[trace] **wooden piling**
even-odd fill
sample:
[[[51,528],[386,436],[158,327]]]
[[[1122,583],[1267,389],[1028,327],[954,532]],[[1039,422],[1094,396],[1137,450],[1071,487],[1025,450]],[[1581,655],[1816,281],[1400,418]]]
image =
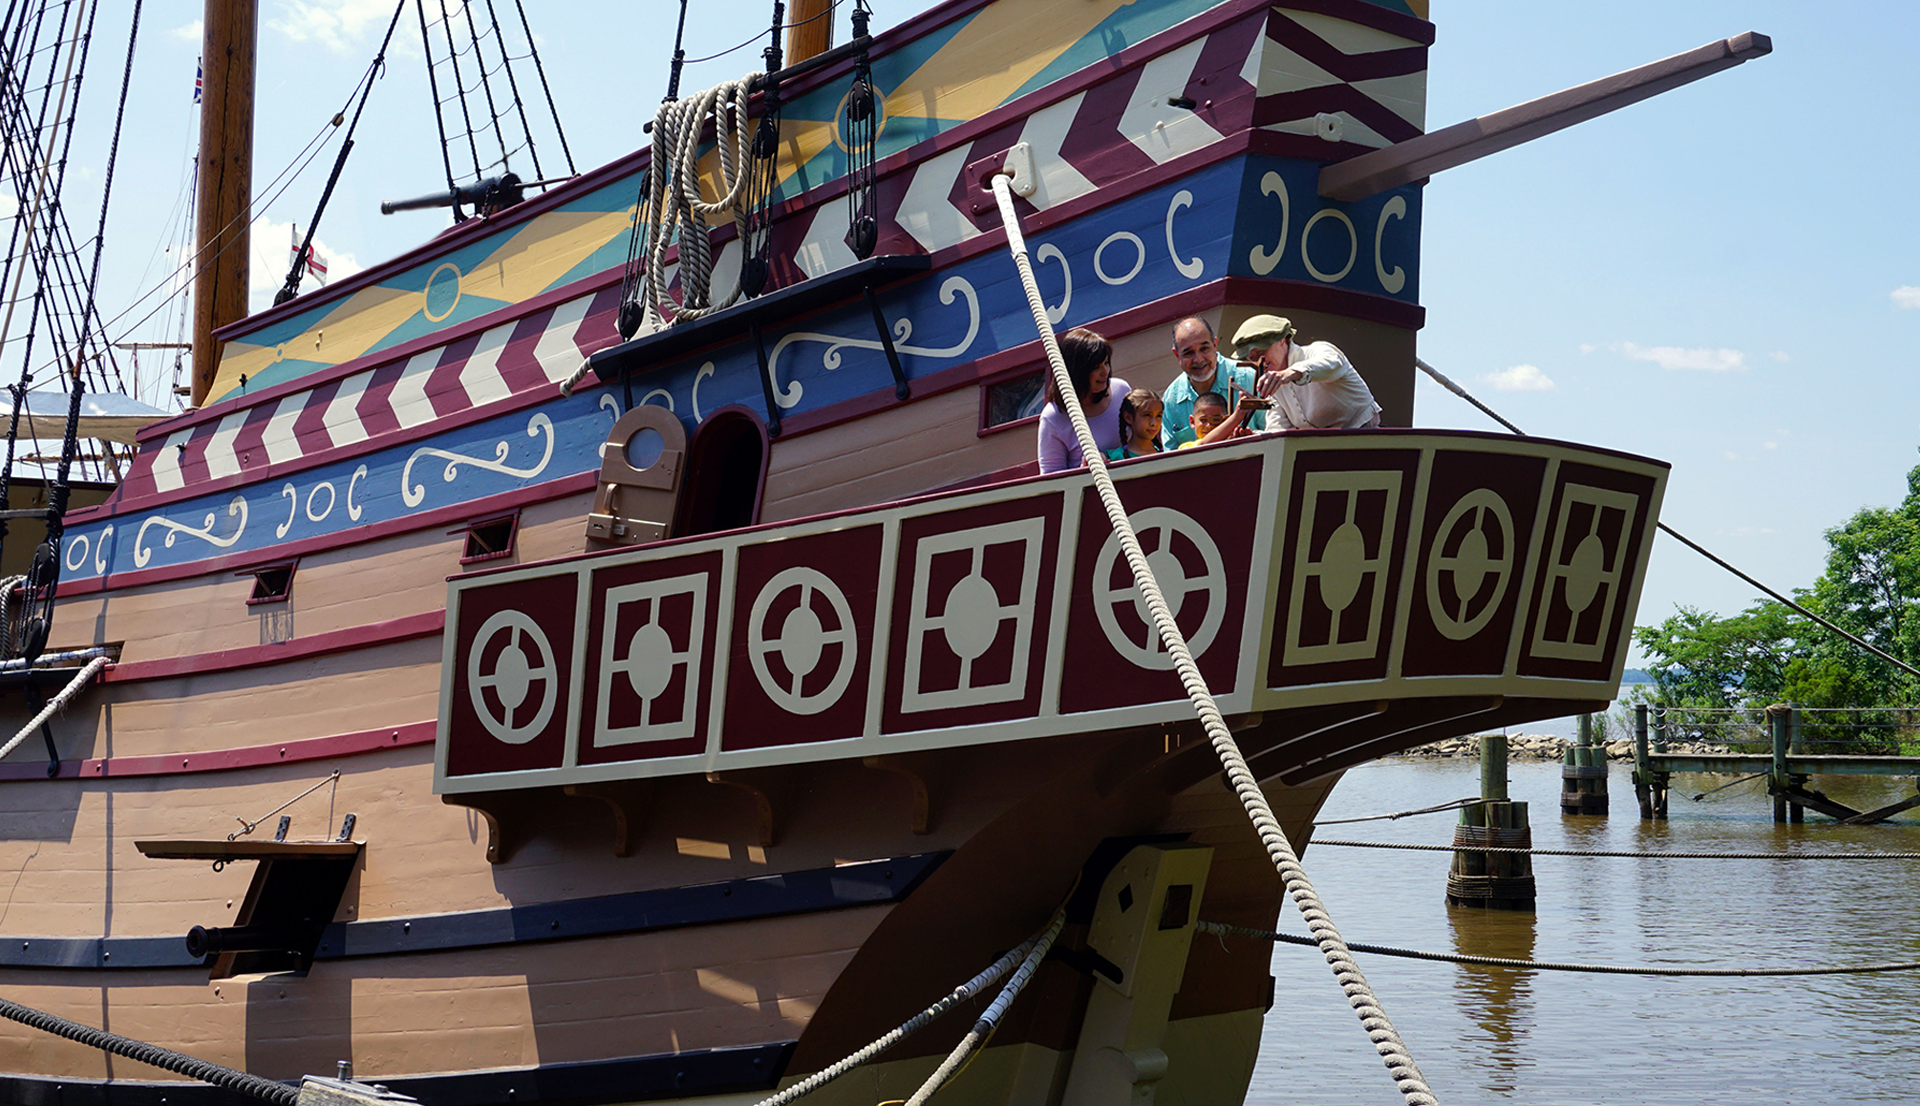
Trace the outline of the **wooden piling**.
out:
[[[1791,729],[1786,704],[1775,704],[1767,708],[1771,734],[1772,762],[1767,784],[1773,801],[1773,822],[1787,823],[1789,805],[1786,793],[1793,785],[1787,769],[1787,759]]]
[[[1561,807],[1563,815],[1590,815],[1605,816],[1608,812],[1607,771],[1604,746],[1595,743],[1591,716],[1583,713],[1579,718],[1579,739],[1567,752],[1563,765]]]
[[[1447,880],[1446,898],[1449,905],[1502,910],[1533,911],[1537,894],[1529,855],[1522,853],[1488,853],[1487,848],[1531,848],[1531,837],[1526,803],[1508,801],[1505,735],[1491,735],[1480,738],[1482,802],[1462,809],[1454,837],[1454,858]]]
[[[1668,773],[1654,770],[1649,757],[1649,713],[1647,705],[1643,703],[1634,706],[1634,738],[1635,768],[1633,776],[1640,814],[1643,820],[1664,820],[1667,816]]]

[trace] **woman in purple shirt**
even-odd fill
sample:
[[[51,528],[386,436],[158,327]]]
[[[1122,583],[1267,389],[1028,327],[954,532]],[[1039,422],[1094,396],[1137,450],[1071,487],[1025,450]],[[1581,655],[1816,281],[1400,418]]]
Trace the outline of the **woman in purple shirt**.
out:
[[[1078,327],[1059,338],[1059,346],[1065,366],[1096,443],[1102,453],[1118,448],[1122,440],[1118,413],[1120,402],[1130,390],[1128,383],[1111,375],[1111,345],[1097,333]],[[1079,467],[1086,463],[1051,372],[1046,374],[1047,403],[1039,418],[1038,458],[1040,473],[1051,473]]]

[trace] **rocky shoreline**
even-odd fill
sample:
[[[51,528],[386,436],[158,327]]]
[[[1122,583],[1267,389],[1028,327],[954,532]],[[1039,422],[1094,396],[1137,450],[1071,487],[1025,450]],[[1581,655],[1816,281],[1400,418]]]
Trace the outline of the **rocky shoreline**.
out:
[[[1573,742],[1560,736],[1515,734],[1507,737],[1508,759],[1521,761],[1561,761]],[[1409,749],[1403,756],[1426,758],[1479,758],[1480,736],[1464,736]],[[1681,754],[1712,754],[1726,751],[1724,747],[1705,743],[1675,743],[1668,746],[1666,752]],[[1633,754],[1632,741],[1624,739],[1604,743],[1608,760],[1631,761]]]

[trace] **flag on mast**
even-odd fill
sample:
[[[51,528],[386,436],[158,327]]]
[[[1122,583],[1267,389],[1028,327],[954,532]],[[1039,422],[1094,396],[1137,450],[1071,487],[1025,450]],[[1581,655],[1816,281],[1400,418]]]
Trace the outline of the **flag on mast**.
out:
[[[325,286],[328,272],[326,259],[314,246],[308,246],[306,252],[305,272],[313,276],[318,284]],[[291,257],[296,264],[300,257],[301,240],[297,224],[291,226],[292,241],[290,249]]]
[[[196,58],[196,74],[194,82],[193,103],[198,104],[202,103],[203,79],[203,58]]]

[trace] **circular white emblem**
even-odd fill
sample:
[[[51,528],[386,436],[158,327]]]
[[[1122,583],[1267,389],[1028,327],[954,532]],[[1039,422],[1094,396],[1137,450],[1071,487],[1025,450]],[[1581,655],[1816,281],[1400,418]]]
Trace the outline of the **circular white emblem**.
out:
[[[1146,557],[1176,623],[1187,598],[1197,593],[1205,595],[1206,609],[1198,627],[1188,635],[1188,648],[1194,657],[1200,657],[1212,643],[1224,619],[1227,578],[1220,551],[1206,529],[1184,513],[1170,508],[1152,507],[1135,512],[1131,517],[1143,548],[1153,547]],[[1143,597],[1133,586],[1108,587],[1122,548],[1117,534],[1109,537],[1096,558],[1093,580],[1096,613],[1102,629],[1113,648],[1134,665],[1149,670],[1172,670],[1173,662],[1163,649],[1160,636]],[[1145,626],[1144,640],[1133,640],[1118,622],[1117,611],[1129,601]],[[1188,566],[1197,563],[1201,574],[1190,576]]]
[[[777,574],[763,588],[753,604],[748,621],[748,651],[752,669],[763,691],[781,708],[793,714],[810,715],[825,711],[840,700],[853,674],[857,652],[852,611],[843,593],[827,576],[809,567],[791,567]],[[818,666],[828,644],[840,646],[838,663],[826,687],[810,695],[802,693],[803,682]],[[784,617],[777,637],[768,637],[768,616],[776,600],[793,588],[799,591],[798,604]],[[767,656],[778,652],[790,678],[784,687],[769,670]],[[831,627],[822,617],[823,613],[831,617]]]
[[[516,610],[503,610],[488,618],[476,635],[468,657],[469,696],[476,713],[486,731],[501,742],[517,745],[529,742],[545,728],[553,713],[558,697],[557,669],[551,645],[539,627],[528,615]],[[539,704],[530,721],[519,727],[512,723],[519,708],[526,702],[535,684],[541,685]],[[491,672],[482,674],[482,660],[494,638],[504,631],[510,638],[495,660]],[[483,692],[493,689],[505,716],[494,717]],[[537,664],[522,643],[529,641],[538,655]]]
[[[1504,500],[1490,489],[1480,488],[1462,497],[1450,510],[1438,528],[1427,571],[1426,589],[1430,615],[1441,634],[1454,641],[1464,640],[1479,632],[1494,615],[1512,578],[1514,558],[1514,525]],[[1469,604],[1476,598],[1489,574],[1495,578],[1491,593],[1475,614],[1468,614]],[[1490,520],[1498,530],[1493,536],[1501,551],[1492,555],[1487,525]],[[1450,596],[1443,594],[1441,573],[1450,573]]]

